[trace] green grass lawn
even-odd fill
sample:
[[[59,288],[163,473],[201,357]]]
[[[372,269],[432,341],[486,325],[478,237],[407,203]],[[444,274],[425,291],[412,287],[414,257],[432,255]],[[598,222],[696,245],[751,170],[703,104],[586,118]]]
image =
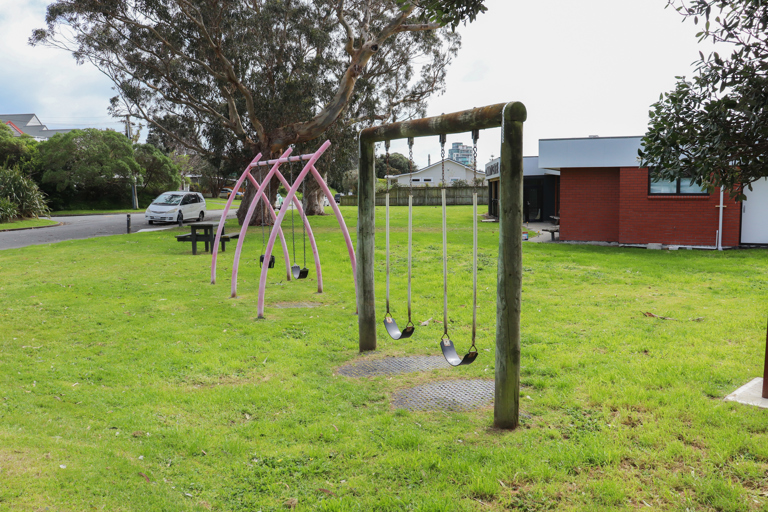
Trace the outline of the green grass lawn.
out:
[[[762,372],[768,293],[767,251],[654,251],[559,244],[525,244],[522,313],[522,426],[512,433],[492,430],[492,408],[468,412],[408,412],[391,408],[391,393],[417,384],[452,379],[493,379],[498,224],[480,223],[478,360],[470,367],[356,380],[334,374],[338,366],[364,358],[439,354],[440,323],[420,327],[409,340],[391,341],[379,323],[379,352],[359,356],[353,282],[345,246],[333,215],[311,219],[324,265],[325,294],[317,295],[313,264],[308,280],[286,282],[279,249],[267,292],[266,320],[255,319],[262,234],[254,228],[245,243],[237,299],[228,299],[234,244],[221,254],[217,285],[210,285],[210,256],[192,256],[190,244],[176,243],[173,230],[106,237],[0,251],[0,510],[221,511],[297,510],[360,511],[610,510],[739,511],[768,510],[768,411],[722,401],[723,397]],[[460,351],[468,349],[472,308],[471,207],[449,207],[449,311],[451,336]],[[415,216],[414,321],[442,320],[440,208],[421,207]],[[405,318],[406,208],[393,208],[393,307],[397,319]],[[384,304],[384,211],[378,208],[377,298],[380,323]],[[322,306],[308,309],[274,307],[288,302],[316,302]],[[356,208],[342,207],[354,239]],[[675,320],[646,317],[646,311]]]
[[[25,219],[15,220],[4,223],[0,223],[0,231],[5,231],[21,229],[25,229],[48,226],[52,226],[58,224],[58,222],[45,218],[39,218],[35,219]]]

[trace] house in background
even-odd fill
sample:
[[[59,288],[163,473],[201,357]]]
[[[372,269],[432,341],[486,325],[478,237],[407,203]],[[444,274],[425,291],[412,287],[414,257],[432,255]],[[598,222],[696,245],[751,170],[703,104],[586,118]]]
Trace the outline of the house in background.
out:
[[[409,187],[409,178],[412,182],[413,187],[419,187],[430,186],[437,187],[441,185],[442,177],[442,160],[411,173],[405,173],[398,175],[389,175],[385,177],[388,181],[389,187],[396,183],[401,187]],[[475,177],[483,180],[482,186],[485,186],[485,172],[481,170],[474,171],[470,166],[464,165],[453,160],[445,159],[445,176],[446,186],[450,186],[458,181],[463,181],[471,186]]]
[[[67,133],[73,129],[49,129],[44,125],[41,122],[35,114],[0,114],[0,122],[10,127],[14,132],[14,136],[20,136],[26,134],[32,137],[36,140],[41,141],[47,140],[58,133]]]
[[[753,184],[754,190],[746,193],[748,200],[743,204],[718,191],[709,193],[684,178],[669,182],[653,182],[648,169],[639,167],[638,152],[641,146],[641,137],[593,137],[539,140],[539,167],[560,171],[560,239],[564,241],[598,241],[632,245],[660,244],[699,247],[716,247],[720,235],[722,247],[768,243],[768,179]]]
[[[528,213],[527,219],[531,221],[548,221],[559,213],[559,189],[560,171],[541,168],[539,164],[539,157],[524,157],[523,163],[524,167],[524,207]],[[500,169],[500,158],[495,158],[486,164],[485,169],[488,182],[489,205],[488,216],[498,218],[498,208]],[[524,210],[524,220],[526,219]]]

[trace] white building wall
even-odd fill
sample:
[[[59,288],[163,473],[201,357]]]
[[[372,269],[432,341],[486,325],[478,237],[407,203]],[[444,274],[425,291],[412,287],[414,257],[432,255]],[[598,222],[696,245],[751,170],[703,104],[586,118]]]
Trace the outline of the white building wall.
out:
[[[442,179],[442,167],[441,162],[437,162],[412,174],[413,186],[440,186]],[[472,169],[451,160],[445,160],[445,174],[446,186],[457,180],[463,180],[471,184],[474,177]],[[396,181],[399,186],[409,186],[409,173],[396,176],[390,177],[390,181]],[[481,170],[477,170],[477,178],[484,178],[485,174]]]

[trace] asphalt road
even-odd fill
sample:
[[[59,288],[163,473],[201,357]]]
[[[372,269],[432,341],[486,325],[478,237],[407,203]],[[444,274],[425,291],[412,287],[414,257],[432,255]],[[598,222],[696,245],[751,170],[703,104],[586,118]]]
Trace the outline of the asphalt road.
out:
[[[19,230],[0,232],[0,250],[24,247],[30,245],[49,244],[67,240],[94,238],[92,237],[126,234],[127,230],[127,214],[112,214],[106,215],[52,217],[52,220],[63,223],[63,225],[37,229]],[[131,229],[133,233],[145,230],[161,230],[168,229],[178,226],[174,224],[149,225],[142,214],[131,214]],[[222,211],[206,211],[205,221],[219,221]],[[233,218],[236,214],[236,210],[230,210],[227,218]]]

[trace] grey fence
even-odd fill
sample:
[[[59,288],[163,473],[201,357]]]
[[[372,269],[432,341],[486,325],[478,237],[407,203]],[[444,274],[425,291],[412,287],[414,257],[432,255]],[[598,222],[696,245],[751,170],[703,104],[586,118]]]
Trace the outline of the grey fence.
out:
[[[468,186],[466,187],[446,187],[446,205],[472,205],[472,193],[476,190],[478,194],[478,205],[488,205],[488,186],[480,186],[476,188]],[[442,204],[441,187],[413,187],[413,206],[438,206]],[[409,191],[408,187],[397,187],[390,190],[390,206],[408,206]],[[357,206],[357,196],[341,196],[341,206]],[[385,191],[377,191],[375,198],[376,206],[385,206]]]

